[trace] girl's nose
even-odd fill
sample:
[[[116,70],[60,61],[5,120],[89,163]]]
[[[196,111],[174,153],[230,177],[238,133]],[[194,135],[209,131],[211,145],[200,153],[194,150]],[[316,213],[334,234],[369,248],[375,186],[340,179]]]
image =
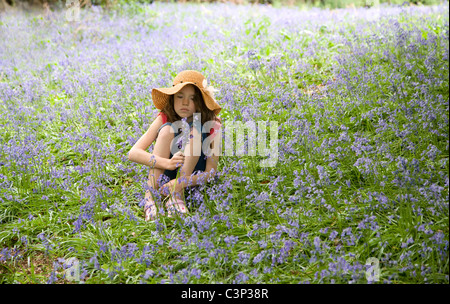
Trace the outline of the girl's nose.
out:
[[[189,105],[189,99],[187,98],[183,98],[182,100],[182,104],[185,105]]]

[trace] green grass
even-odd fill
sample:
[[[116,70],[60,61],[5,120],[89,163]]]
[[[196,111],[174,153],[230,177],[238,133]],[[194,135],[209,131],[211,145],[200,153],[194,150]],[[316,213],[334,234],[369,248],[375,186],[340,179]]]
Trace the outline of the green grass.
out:
[[[149,54],[138,57],[145,49],[126,49],[128,40],[139,46],[142,36],[125,29],[118,30],[110,45],[103,40],[104,56],[72,68],[62,67],[57,55],[42,69],[30,63],[31,76],[19,66],[0,79],[0,84],[17,91],[11,99],[3,90],[0,101],[0,140],[2,144],[0,164],[0,283],[46,283],[56,273],[56,282],[73,283],[64,277],[64,259],[77,258],[81,264],[81,280],[86,283],[299,283],[367,283],[363,266],[369,257],[379,258],[381,265],[381,283],[448,283],[448,95],[448,45],[448,4],[441,12],[396,13],[381,20],[382,30],[362,17],[331,23],[308,20],[301,32],[277,21],[275,8],[257,9],[250,15],[236,7],[235,14],[243,16],[233,29],[225,13],[217,18],[224,38],[218,42],[208,29],[214,22],[207,18],[207,26],[194,30],[184,29],[183,36],[192,46],[173,44],[182,51],[154,49],[155,54],[168,56],[170,63]],[[259,157],[221,156],[219,167],[222,173],[217,183],[186,193],[191,214],[185,219],[160,218],[157,222],[146,223],[139,203],[148,169],[127,161],[126,154],[151,121],[154,108],[140,85],[147,89],[163,76],[169,80],[178,69],[197,66],[210,72],[232,97],[227,101],[222,91],[218,100],[223,103],[222,120],[229,121],[245,117],[245,107],[255,111],[255,120],[276,120],[279,125],[279,160],[276,167],[262,169]],[[135,22],[147,25],[153,35],[162,34],[175,24],[166,14],[180,13],[180,26],[208,15],[209,6],[188,5],[185,13],[174,5],[160,5],[159,10],[144,5]],[[46,29],[38,17],[24,28],[36,27],[34,43],[42,49]],[[41,89],[33,101],[27,101],[25,90],[27,80]],[[82,53],[78,40],[68,39],[63,45],[68,53],[71,46]],[[51,79],[53,69],[67,72],[67,79]],[[75,93],[63,88],[68,82],[81,84]],[[404,45],[396,45],[402,31],[408,32]],[[421,44],[418,39],[434,39],[435,43]],[[431,144],[439,153],[428,157]],[[380,41],[372,37],[381,33],[387,38]],[[259,68],[251,68],[251,61],[259,62]],[[389,25],[398,20],[400,30]],[[79,40],[93,45],[87,36]],[[196,42],[203,42],[208,48],[202,49]],[[127,58],[138,58],[135,63],[128,63]],[[113,46],[120,40],[124,46]]]

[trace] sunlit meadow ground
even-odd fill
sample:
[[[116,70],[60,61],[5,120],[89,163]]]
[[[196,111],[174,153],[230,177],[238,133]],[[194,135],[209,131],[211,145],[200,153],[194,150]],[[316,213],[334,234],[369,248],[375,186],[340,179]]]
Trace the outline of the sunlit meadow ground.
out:
[[[300,283],[367,283],[365,262],[371,257],[379,259],[380,277],[377,283],[449,283],[449,139],[448,135],[449,93],[449,3],[436,7],[384,7],[380,9],[314,10],[261,6],[156,4],[107,12],[97,8],[82,12],[78,22],[67,23],[64,11],[48,16],[19,13],[0,15],[0,279],[4,283],[69,282],[65,274],[69,258],[76,257],[81,266],[80,280],[87,283]],[[275,167],[261,168],[262,157],[222,156],[218,183],[186,192],[191,216],[176,220],[162,217],[154,223],[143,222],[142,201],[148,168],[128,161],[126,154],[157,114],[150,97],[151,88],[170,86],[174,76],[183,69],[199,69],[218,90],[217,99],[223,108],[221,116],[226,125],[238,121],[278,121],[279,158]]]

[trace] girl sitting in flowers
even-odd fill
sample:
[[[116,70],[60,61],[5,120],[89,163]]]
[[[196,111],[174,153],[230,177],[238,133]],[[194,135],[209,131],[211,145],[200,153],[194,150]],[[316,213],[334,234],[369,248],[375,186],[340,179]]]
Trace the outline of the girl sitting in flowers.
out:
[[[155,107],[161,111],[148,129],[130,150],[128,155],[129,160],[151,167],[147,183],[149,187],[145,194],[144,203],[144,212],[146,221],[155,219],[159,212],[152,191],[159,191],[165,198],[168,216],[172,216],[177,212],[183,214],[188,212],[183,196],[185,187],[198,185],[201,181],[208,181],[216,175],[219,156],[219,144],[212,140],[221,127],[217,116],[221,108],[214,99],[213,88],[207,85],[207,81],[201,73],[191,70],[187,70],[178,74],[173,81],[173,86],[169,88],[156,88],[152,90],[152,99]],[[156,140],[152,154],[145,151]],[[179,139],[184,140],[181,145]],[[201,123],[197,120],[201,117]],[[178,132],[181,127],[182,132]]]

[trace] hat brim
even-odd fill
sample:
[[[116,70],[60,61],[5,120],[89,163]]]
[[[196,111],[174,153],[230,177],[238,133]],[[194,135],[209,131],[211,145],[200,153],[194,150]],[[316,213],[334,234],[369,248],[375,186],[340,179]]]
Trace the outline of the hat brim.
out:
[[[204,89],[198,87],[195,83],[191,82],[184,82],[176,85],[172,87],[166,88],[156,88],[152,89],[152,99],[154,104],[157,109],[162,110],[166,105],[169,100],[170,96],[175,94],[187,85],[191,84],[197,87],[200,91],[202,95],[204,101],[207,107],[211,110],[217,115],[221,111],[221,107],[217,103],[214,98],[209,95]]]

